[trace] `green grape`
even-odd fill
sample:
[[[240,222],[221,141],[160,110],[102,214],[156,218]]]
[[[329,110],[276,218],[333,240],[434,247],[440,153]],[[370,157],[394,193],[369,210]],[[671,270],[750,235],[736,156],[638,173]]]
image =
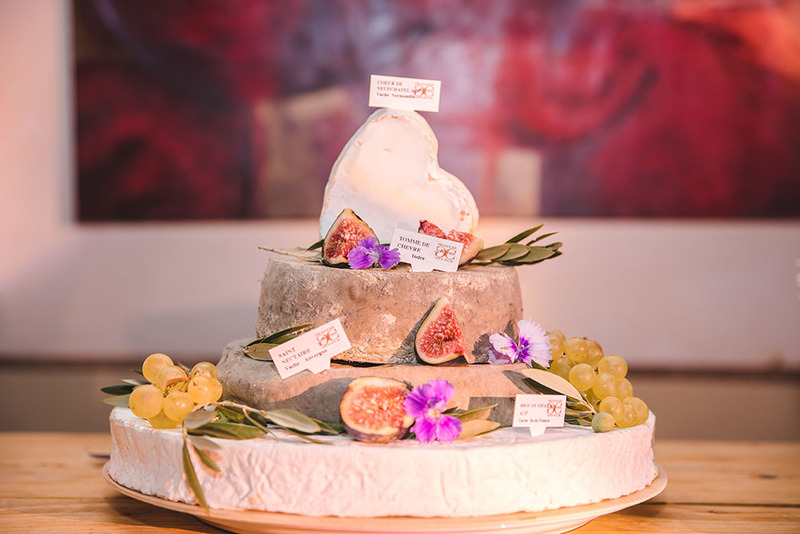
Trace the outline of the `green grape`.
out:
[[[596,396],[590,388],[588,391],[584,392],[584,396],[585,396],[587,401],[597,410],[601,401]]]
[[[599,361],[603,358],[604,354],[602,347],[597,342],[593,340],[587,339],[587,355],[586,362],[590,365],[595,368],[597,367]]]
[[[624,409],[623,416],[617,421],[617,425],[621,428],[627,428],[635,426],[637,419],[637,414],[636,409],[632,404],[623,403]]]
[[[180,422],[191,412],[194,407],[194,402],[189,394],[183,391],[177,390],[172,390],[164,399],[163,412],[170,419]]]
[[[623,402],[627,406],[632,406],[636,414],[635,425],[639,425],[645,423],[649,417],[649,409],[646,403],[640,398],[631,396],[632,397],[625,398]]]
[[[556,330],[548,333],[548,337],[551,345],[551,356],[554,361],[559,358],[564,354],[565,346],[565,341],[564,334],[560,330]]]
[[[621,419],[624,413],[624,404],[617,396],[609,396],[600,401],[599,408],[600,412],[608,413],[614,416],[615,420]]]
[[[155,416],[147,419],[148,421],[154,429],[169,429],[178,427],[179,422],[171,419],[166,416],[163,410]]]
[[[633,396],[633,387],[630,381],[626,377],[621,379],[617,380],[617,392],[618,396],[622,399]]]
[[[607,432],[613,430],[615,424],[615,420],[614,416],[609,413],[604,412],[600,412],[595,415],[592,420],[592,427],[594,431],[598,433]]]
[[[626,378],[627,370],[627,363],[621,356],[615,355],[607,355],[598,362],[598,373],[608,373],[613,375],[618,379]]]
[[[598,399],[602,400],[610,396],[617,396],[616,383],[616,378],[612,375],[608,373],[599,373],[592,387],[592,391]]]
[[[163,391],[166,390],[167,386],[177,381],[187,378],[187,374],[181,367],[174,365],[170,365],[162,368],[157,375],[155,385]]]
[[[157,387],[151,384],[144,384],[136,387],[131,393],[129,397],[129,407],[135,415],[143,419],[148,419],[157,415],[162,410],[163,400],[163,394]]]
[[[565,353],[568,358],[575,363],[583,362],[587,358],[588,352],[588,346],[585,339],[577,337],[573,337],[566,341],[565,349]]]
[[[562,343],[566,341],[566,337],[563,331],[556,329],[557,330],[548,331],[547,333],[551,340],[551,342],[553,338],[557,338],[561,340]]]
[[[216,366],[212,363],[203,361],[205,362],[200,362],[193,367],[191,371],[190,376],[194,377],[195,376],[201,375],[210,377],[214,379],[218,379],[218,372]]]
[[[207,376],[200,375],[194,376],[190,379],[187,390],[189,395],[194,402],[199,405],[204,405],[212,402],[216,402],[222,395],[223,389],[218,380]]]
[[[145,378],[151,383],[155,383],[157,378],[158,372],[164,367],[173,365],[173,361],[168,355],[161,353],[153,353],[144,360],[142,367],[142,372]]]
[[[550,365],[549,370],[559,376],[565,379],[568,379],[570,370],[572,366],[572,362],[564,356],[563,356],[553,361]]]
[[[585,363],[578,363],[569,371],[568,380],[574,387],[580,391],[585,391],[591,388],[596,378],[595,370],[589,365]]]

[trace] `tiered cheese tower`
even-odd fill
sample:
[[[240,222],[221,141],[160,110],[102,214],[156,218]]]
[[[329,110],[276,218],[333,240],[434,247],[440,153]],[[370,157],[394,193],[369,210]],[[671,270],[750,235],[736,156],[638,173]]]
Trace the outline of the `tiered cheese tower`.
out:
[[[339,318],[353,348],[337,356],[330,370],[317,376],[307,372],[282,380],[273,365],[248,358],[241,349],[248,339],[229,344],[218,367],[227,397],[264,409],[293,408],[323,420],[338,419],[338,404],[350,379],[360,376],[384,376],[420,384],[435,378],[446,378],[456,387],[459,407],[466,409],[499,403],[494,419],[509,425],[513,406],[512,398],[520,391],[508,372],[516,366],[488,366],[489,335],[503,331],[513,334],[514,325],[523,317],[520,287],[514,267],[464,265],[455,272],[414,272],[404,263],[392,269],[335,267],[278,255],[270,257],[262,280],[255,337],[260,338],[293,326],[309,323],[316,327]],[[428,123],[417,112],[382,109],[375,112],[349,141],[333,167],[327,184],[320,220],[320,234],[324,237],[341,211],[349,208],[374,230],[380,242],[389,243],[395,228],[417,231],[421,220],[429,221],[446,230],[474,232],[479,216],[473,197],[460,180],[438,166],[438,142]],[[421,322],[437,299],[447,298],[455,312],[468,348],[463,359],[433,366],[422,362],[415,352],[414,339]]]

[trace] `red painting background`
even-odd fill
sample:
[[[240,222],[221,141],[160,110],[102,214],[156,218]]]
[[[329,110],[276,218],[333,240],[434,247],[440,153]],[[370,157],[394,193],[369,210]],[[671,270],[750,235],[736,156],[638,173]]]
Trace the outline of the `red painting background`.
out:
[[[482,215],[678,217],[800,217],[800,0],[770,2],[677,0],[670,3],[496,0],[492,1],[440,0],[293,0],[163,0],[157,3],[114,0],[73,0],[79,216],[82,221],[222,219],[317,216],[330,167],[348,139],[371,111],[366,105],[370,73],[440,79],[443,83],[440,114],[425,114],[440,139],[440,163],[463,180],[475,196]]]

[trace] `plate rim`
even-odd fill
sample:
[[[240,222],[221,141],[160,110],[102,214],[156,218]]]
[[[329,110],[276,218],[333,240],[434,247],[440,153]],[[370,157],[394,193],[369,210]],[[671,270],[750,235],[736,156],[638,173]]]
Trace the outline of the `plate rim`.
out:
[[[390,516],[372,517],[306,516],[295,514],[254,510],[204,509],[200,505],[168,500],[134,490],[120,484],[109,475],[107,462],[103,467],[103,478],[116,490],[126,496],[154,506],[194,516],[201,520],[222,528],[231,523],[302,529],[312,528],[319,532],[349,532],[353,533],[390,532],[494,532],[500,524],[505,532],[531,525],[563,524],[570,522],[575,528],[595,518],[622,510],[649,500],[661,493],[667,485],[667,473],[658,463],[654,464],[657,471],[656,477],[645,488],[623,496],[594,503],[534,512],[521,512],[485,516],[435,517]],[[458,529],[460,522],[464,528]]]

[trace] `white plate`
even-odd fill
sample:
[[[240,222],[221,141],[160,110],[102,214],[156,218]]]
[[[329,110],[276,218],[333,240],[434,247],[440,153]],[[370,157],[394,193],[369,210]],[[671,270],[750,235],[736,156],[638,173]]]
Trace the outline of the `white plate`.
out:
[[[125,495],[143,502],[163,508],[193,515],[203,521],[220,528],[242,534],[260,533],[265,534],[335,534],[339,533],[360,534],[435,534],[439,533],[458,534],[492,533],[497,532],[520,534],[549,534],[562,533],[579,527],[597,517],[618,511],[643,502],[659,494],[667,484],[666,472],[659,467],[657,478],[647,487],[629,495],[592,504],[532,513],[519,513],[489,516],[448,518],[392,517],[358,518],[352,517],[314,517],[270,512],[211,509],[207,511],[200,506],[171,501],[143,494],[120,485],[109,476],[106,465],[103,470],[104,478],[118,491]]]

